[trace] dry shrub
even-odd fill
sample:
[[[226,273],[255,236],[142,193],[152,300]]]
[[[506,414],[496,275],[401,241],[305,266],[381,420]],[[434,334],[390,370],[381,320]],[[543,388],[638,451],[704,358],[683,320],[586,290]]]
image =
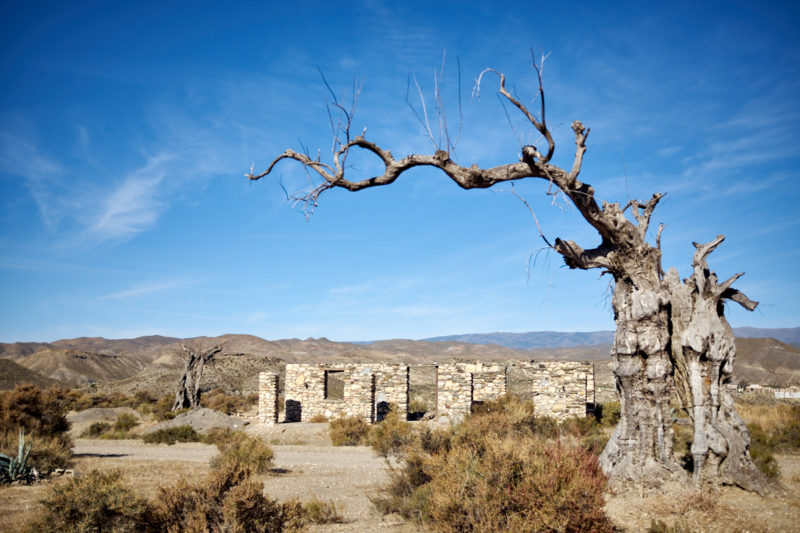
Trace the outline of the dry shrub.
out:
[[[309,501],[302,505],[303,515],[306,520],[313,524],[334,524],[343,523],[344,519],[334,503],[320,500],[315,497]]]
[[[227,532],[263,532],[300,531],[308,521],[318,520],[323,524],[340,520],[334,506],[320,502],[306,507],[291,501],[282,505],[263,494],[263,484],[251,480],[251,468],[238,463],[228,463],[214,470],[201,482],[190,484],[184,477],[172,486],[159,488],[158,498],[149,503],[125,485],[119,472],[104,473],[93,470],[85,476],[52,486],[43,501],[44,507],[40,513],[27,527],[28,532],[51,531],[78,532],[172,532],[176,533]]]
[[[211,472],[205,480],[196,484],[190,484],[183,478],[173,486],[159,489],[159,494],[148,512],[149,523],[158,524],[160,530],[170,532],[200,533],[210,531],[253,532],[282,532],[285,519],[283,506],[263,495],[263,484],[250,480],[250,470],[239,465],[228,465]]]
[[[343,417],[332,420],[329,425],[329,433],[333,446],[356,446],[366,442],[370,432],[370,425],[364,421],[361,417],[353,416]]]
[[[549,442],[539,437],[521,437],[508,436],[498,439],[489,435],[481,453],[464,446],[458,446],[445,453],[427,456],[416,452],[411,454],[391,486],[393,501],[401,506],[392,508],[391,502],[382,509],[397,511],[409,518],[414,518],[436,531],[454,532],[477,531],[484,532],[517,531],[612,531],[612,524],[602,511],[606,480],[600,471],[596,456],[579,447],[565,445],[559,441]]]
[[[44,509],[27,526],[26,530],[30,532],[51,531],[76,532],[132,532],[146,530],[144,516],[147,503],[126,485],[118,471],[104,473],[93,469],[85,477],[73,478],[64,483],[54,485],[49,488],[42,502]]]
[[[552,420],[535,417],[532,404],[512,397],[505,397],[479,406],[464,422],[448,430],[420,430],[413,446],[398,446],[401,467],[392,472],[392,482],[374,502],[383,512],[397,512],[434,530],[447,532],[552,531],[610,531],[614,528],[602,509],[606,479],[599,469],[596,455],[584,447],[544,435],[567,433],[566,429]],[[572,422],[570,428],[577,436],[586,435],[593,426],[584,422]]]
[[[319,414],[315,415],[309,419],[309,422],[316,423],[322,423],[327,422],[330,420],[325,415]]]
[[[307,523],[306,513],[302,503],[295,497],[294,497],[282,503],[283,524],[284,528],[283,531],[290,532],[298,532],[305,531]]]
[[[88,392],[77,390],[70,390],[66,396],[68,410],[81,411],[88,409],[94,406],[93,397]]]
[[[651,524],[645,533],[693,533],[695,530],[682,521],[679,522],[671,526],[661,520],[651,520]]]
[[[217,469],[238,465],[247,468],[254,473],[260,474],[268,472],[272,467],[274,455],[272,448],[261,438],[249,436],[242,432],[219,432],[215,444],[221,453],[212,459],[211,464],[212,468]]]
[[[26,435],[33,438],[33,446],[28,463],[41,472],[48,472],[55,468],[70,467],[72,460],[71,450],[72,441],[68,434],[70,425],[66,418],[68,409],[67,390],[55,387],[43,391],[34,385],[19,385],[13,390],[0,393],[0,451],[9,455],[16,455],[19,430],[22,429]]]
[[[401,420],[396,411],[392,409],[381,422],[372,427],[366,442],[382,457],[387,458],[390,456],[401,454],[405,448],[415,441],[416,436],[411,424],[407,421]]]
[[[104,422],[94,422],[83,431],[79,436],[81,438],[96,438],[101,436],[111,430],[111,424]]]
[[[174,403],[174,396],[169,395],[165,395],[159,398],[152,408],[152,412],[153,416],[156,421],[164,421],[173,419],[177,414],[171,410]]]
[[[258,403],[258,394],[242,395],[227,395],[222,388],[217,388],[202,395],[200,400],[201,406],[229,414],[233,414],[245,412]]]
[[[164,443],[171,445],[177,442],[197,442],[201,441],[201,437],[191,425],[182,425],[173,427],[162,429],[143,435],[142,439],[145,443],[152,444]]]
[[[114,431],[126,432],[130,431],[134,427],[139,424],[139,420],[133,415],[129,413],[122,413],[118,415],[113,427]]]

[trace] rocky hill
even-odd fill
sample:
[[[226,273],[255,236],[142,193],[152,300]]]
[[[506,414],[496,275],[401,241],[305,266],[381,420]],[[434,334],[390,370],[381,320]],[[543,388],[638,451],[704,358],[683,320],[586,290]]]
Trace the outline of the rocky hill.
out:
[[[19,384],[32,384],[42,388],[46,388],[59,383],[58,381],[48,378],[37,372],[29,369],[7,358],[0,358],[0,390],[5,390],[12,389]]]
[[[46,377],[58,381],[67,386],[74,387],[86,385],[97,382],[104,382],[118,380],[128,377],[142,369],[144,365],[135,359],[121,355],[106,354],[68,349],[53,348],[40,351],[34,354],[23,357],[17,361],[21,365]]]
[[[411,363],[428,363],[454,360],[582,360],[609,361],[610,343],[579,345],[573,343],[610,339],[610,332],[569,333],[553,332],[531,332],[516,334],[484,334],[467,336],[476,341],[493,339],[517,346],[539,343],[561,345],[521,349],[496,343],[483,344],[458,340],[427,340],[419,341],[399,339],[360,343],[336,342],[323,338],[267,340],[251,335],[230,334],[217,337],[199,337],[187,339],[153,336],[116,340],[97,338],[79,338],[46,343],[26,343],[0,344],[1,355],[36,373],[30,378],[54,379],[68,386],[80,386],[94,383],[102,389],[111,388],[130,393],[143,388],[159,393],[172,391],[182,372],[184,356],[181,345],[186,344],[200,350],[221,343],[224,349],[207,368],[204,378],[204,388],[220,387],[228,391],[255,392],[258,372],[275,369],[288,362],[400,361]],[[800,348],[772,339],[739,337],[737,341],[738,356],[735,368],[735,379],[742,382],[781,386],[800,384]],[[605,381],[611,378],[606,364],[602,371]],[[21,370],[8,374],[22,378]]]

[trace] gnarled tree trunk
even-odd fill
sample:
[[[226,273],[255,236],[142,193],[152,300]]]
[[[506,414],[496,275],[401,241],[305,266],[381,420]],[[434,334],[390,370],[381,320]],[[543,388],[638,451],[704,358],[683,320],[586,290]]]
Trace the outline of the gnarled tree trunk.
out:
[[[200,384],[205,364],[211,360],[215,355],[221,351],[222,347],[217,346],[199,353],[188,346],[182,344],[182,349],[186,352],[188,356],[185,362],[185,369],[183,373],[172,409],[174,411],[185,408],[197,408],[200,404]]]
[[[572,125],[576,147],[571,168],[564,169],[550,163],[556,145],[545,121],[545,107],[540,68],[534,63],[539,79],[540,110],[538,118],[506,88],[504,75],[488,68],[477,79],[478,91],[484,74],[495,73],[500,79],[500,95],[515,106],[549,144],[544,155],[534,146],[523,146],[519,161],[484,169],[475,165],[463,166],[450,159],[452,146],[445,127],[445,144],[430,155],[412,154],[401,159],[360,135],[352,137],[350,131],[357,95],[349,109],[335,98],[328,112],[341,115],[335,123],[332,163],[290,150],[275,158],[263,173],[245,175],[253,181],[266,177],[281,160],[293,160],[305,167],[308,175],[318,177],[309,190],[291,197],[313,211],[321,194],[334,187],[354,191],[391,184],[408,170],[421,165],[438,168],[463,189],[488,188],[498,183],[537,177],[549,181],[548,194],[563,193],[601,237],[601,245],[586,251],[574,242],[557,239],[553,245],[539,232],[547,244],[561,255],[569,268],[600,269],[615,279],[613,307],[617,327],[612,354],[616,384],[621,397],[621,419],[600,460],[613,486],[657,486],[666,480],[685,478],[686,474],[674,457],[670,397],[673,387],[694,421],[694,436],[692,449],[695,482],[732,483],[763,493],[773,487],[754,465],[749,455],[749,436],[724,386],[730,378],[735,352],[732,332],[723,316],[724,300],[733,300],[751,311],[757,304],[730,287],[741,273],[720,284],[705,262],[708,255],[722,240],[721,236],[707,245],[697,245],[692,276],[682,282],[674,269],[665,275],[661,267],[660,226],[653,246],[645,240],[651,216],[663,194],[656,194],[647,202],[630,201],[623,209],[617,203],[596,203],[593,187],[578,180],[590,130],[576,120]],[[352,181],[345,177],[349,152],[360,149],[373,154],[386,166],[382,175]],[[629,207],[632,218],[625,214]]]

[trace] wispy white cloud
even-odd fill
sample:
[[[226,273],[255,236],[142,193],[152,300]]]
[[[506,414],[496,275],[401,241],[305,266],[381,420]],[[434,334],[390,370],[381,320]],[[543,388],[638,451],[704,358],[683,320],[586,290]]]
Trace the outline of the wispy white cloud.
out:
[[[29,128],[20,122],[9,117],[3,117],[6,127],[0,130],[0,171],[24,179],[25,185],[36,204],[43,222],[49,226],[56,225],[62,214],[62,209],[59,207],[54,189],[54,185],[61,177],[64,171],[61,165],[52,158],[44,153],[28,138]]]
[[[192,284],[186,280],[168,280],[166,281],[161,281],[138,284],[126,289],[102,296],[98,300],[123,300],[130,299],[142,296],[151,296],[157,293],[162,293],[185,288]]]
[[[154,224],[165,207],[165,203],[161,195],[161,185],[168,171],[166,167],[175,158],[170,155],[162,154],[148,159],[145,165],[125,177],[121,183],[105,194],[95,215],[86,228],[84,234],[87,238],[99,241],[103,241],[126,238],[149,228]]]

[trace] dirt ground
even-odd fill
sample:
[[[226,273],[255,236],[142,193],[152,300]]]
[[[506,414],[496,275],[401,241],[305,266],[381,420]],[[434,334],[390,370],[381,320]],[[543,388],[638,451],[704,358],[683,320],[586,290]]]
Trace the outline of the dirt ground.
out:
[[[338,525],[311,526],[310,532],[385,532],[408,533],[420,530],[395,515],[383,516],[374,509],[369,500],[388,479],[386,464],[367,447],[332,447],[327,435],[327,424],[300,423],[271,426],[253,423],[245,428],[248,433],[259,435],[272,445],[275,455],[275,468],[271,475],[259,476],[269,496],[282,501],[295,496],[302,500],[316,499],[334,502],[347,523]],[[800,456],[779,456],[778,460],[782,471],[781,481],[788,487],[785,497],[763,499],[734,488],[727,488],[713,494],[693,492],[689,489],[679,489],[667,495],[644,497],[632,495],[607,497],[606,510],[618,526],[627,531],[646,531],[653,520],[661,520],[670,525],[684,526],[686,531],[800,532]],[[147,445],[138,440],[121,440],[77,439],[74,450],[76,476],[95,468],[103,470],[119,469],[134,489],[149,497],[155,497],[158,486],[171,484],[182,475],[194,481],[203,478],[209,470],[209,461],[216,453],[216,447],[197,443]],[[28,486],[0,487],[0,531],[17,532],[37,508],[47,486],[65,481],[63,477]]]

